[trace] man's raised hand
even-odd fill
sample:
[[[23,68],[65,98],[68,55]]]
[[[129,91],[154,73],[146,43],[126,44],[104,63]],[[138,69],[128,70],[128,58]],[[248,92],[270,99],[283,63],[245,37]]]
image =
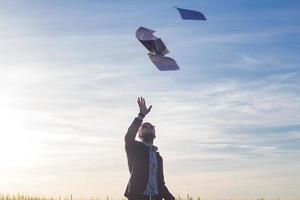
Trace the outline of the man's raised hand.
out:
[[[146,103],[144,98],[142,97],[138,97],[138,100],[137,101],[139,106],[140,112],[141,113],[145,116],[149,113],[152,107],[152,105],[150,105],[148,109],[146,106]]]

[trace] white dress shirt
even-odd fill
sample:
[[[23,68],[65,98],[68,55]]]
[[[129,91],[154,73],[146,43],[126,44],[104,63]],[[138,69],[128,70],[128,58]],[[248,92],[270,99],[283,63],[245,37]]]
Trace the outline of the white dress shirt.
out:
[[[144,143],[146,145],[150,147],[149,150],[149,172],[148,181],[145,189],[143,193],[144,195],[151,196],[158,195],[158,183],[157,179],[158,163],[156,153],[158,149],[156,146],[150,144]]]

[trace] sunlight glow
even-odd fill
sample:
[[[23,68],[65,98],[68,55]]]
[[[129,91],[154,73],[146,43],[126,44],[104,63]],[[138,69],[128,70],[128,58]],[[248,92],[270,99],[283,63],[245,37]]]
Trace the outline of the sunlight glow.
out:
[[[0,118],[0,131],[1,135],[0,156],[1,158],[0,167],[21,167],[25,166],[32,165],[35,159],[36,150],[34,146],[34,142],[30,140],[30,136],[27,131],[26,133],[25,126],[24,113],[19,111],[17,112],[12,109],[8,109],[3,106],[5,105],[0,105],[0,111],[1,109]]]

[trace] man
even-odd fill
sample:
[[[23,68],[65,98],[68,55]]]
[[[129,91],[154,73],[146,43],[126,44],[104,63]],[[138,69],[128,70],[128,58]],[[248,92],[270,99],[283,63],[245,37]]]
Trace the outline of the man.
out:
[[[163,168],[163,162],[162,158],[157,150],[158,148],[152,144],[155,137],[155,127],[150,123],[146,122],[142,124],[144,118],[150,111],[152,107],[147,108],[144,98],[139,97],[137,101],[139,106],[140,111],[138,115],[134,120],[130,126],[125,136],[125,148],[127,156],[130,175],[130,179],[129,181],[124,195],[130,200],[162,200],[163,197],[166,200],[175,200],[174,196],[169,192],[166,186],[164,181]],[[143,141],[141,142],[135,140],[137,132],[139,137]]]

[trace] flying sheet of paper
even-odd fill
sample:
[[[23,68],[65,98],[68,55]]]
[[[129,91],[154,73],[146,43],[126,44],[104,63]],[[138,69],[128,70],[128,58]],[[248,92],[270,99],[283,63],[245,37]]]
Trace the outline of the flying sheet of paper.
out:
[[[153,35],[153,33],[156,31],[143,27],[139,27],[136,32],[136,38],[142,43],[144,47],[148,49],[149,51],[158,55],[165,55],[170,52],[169,51],[164,44],[161,39]]]
[[[169,51],[164,44],[160,38],[159,39],[153,40],[148,40],[140,41],[149,51],[158,55],[165,55],[170,52]]]
[[[175,7],[179,12],[181,16],[182,19],[187,20],[207,20],[205,16],[200,12],[192,10],[184,9],[176,7]]]
[[[152,62],[160,71],[164,71],[179,70],[179,68],[175,60],[169,57],[167,57],[163,56],[170,52],[169,51],[164,44],[161,39],[152,34],[156,31],[143,27],[139,27],[136,31],[136,37],[150,53],[148,53],[149,57]]]
[[[169,57],[157,55],[150,53],[148,53],[149,57],[155,66],[161,71],[171,71],[178,70],[180,69],[177,64],[175,60]]]
[[[143,27],[139,27],[136,31],[136,38],[139,40],[154,40],[158,39],[157,37],[153,35],[154,31],[155,33],[156,31]]]

